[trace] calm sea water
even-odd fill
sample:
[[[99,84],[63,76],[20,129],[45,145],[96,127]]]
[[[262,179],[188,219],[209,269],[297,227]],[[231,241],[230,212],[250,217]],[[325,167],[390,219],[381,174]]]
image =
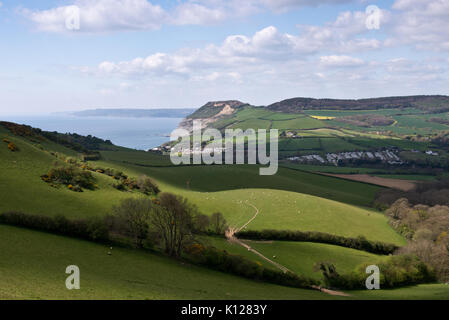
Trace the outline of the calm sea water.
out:
[[[2,121],[9,121],[32,126],[47,131],[55,131],[63,133],[77,133],[81,135],[92,135],[104,139],[109,139],[116,145],[142,150],[147,150],[169,141],[168,135],[175,129],[182,120],[179,118],[129,118],[107,117],[80,117],[68,115],[48,115],[46,116],[1,116]]]

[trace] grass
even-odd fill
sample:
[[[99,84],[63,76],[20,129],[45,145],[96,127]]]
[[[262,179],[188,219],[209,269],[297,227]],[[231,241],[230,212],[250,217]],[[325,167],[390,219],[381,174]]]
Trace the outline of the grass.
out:
[[[148,152],[128,149],[124,148],[118,151],[101,151],[102,156],[104,160],[108,161],[112,161],[127,162],[138,164],[150,164],[153,166],[172,166],[169,156],[166,156],[152,152]]]
[[[240,227],[254,215],[255,211],[251,204],[259,208],[259,215],[247,226],[248,230],[276,229],[281,230],[286,229],[291,230],[318,231],[350,237],[356,237],[362,234],[368,239],[404,245],[406,241],[390,227],[385,216],[380,213],[330,200],[297,193],[275,190],[245,189],[205,194],[195,193],[186,193],[185,195],[200,207],[203,212],[208,214],[219,210],[224,214],[228,222],[235,227]],[[216,203],[220,204],[219,209]]]
[[[259,166],[245,165],[223,165],[201,166],[155,167],[147,167],[125,163],[100,162],[91,164],[107,167],[115,167],[128,172],[135,176],[146,174],[154,178],[161,185],[162,189],[167,191],[174,190],[178,191],[182,190],[204,192],[211,192],[250,188],[277,189],[309,194],[359,206],[370,206],[376,193],[382,189],[379,187],[315,174],[307,172],[284,168],[280,168],[275,176],[259,176]]]
[[[294,151],[312,149],[320,149],[321,146],[319,138],[303,138],[301,139],[280,139],[279,142],[279,150]]]
[[[441,284],[427,284],[410,287],[407,287],[390,290],[369,290],[353,291],[349,293],[356,299],[373,300],[383,299],[388,300],[449,300],[449,285]]]
[[[314,265],[319,262],[332,262],[340,273],[351,272],[358,264],[366,263],[375,264],[386,257],[380,256],[357,250],[332,245],[306,242],[288,242],[276,241],[272,243],[267,243],[251,241],[247,243],[260,252],[294,272],[301,274],[320,280],[323,278],[321,272],[314,272]]]
[[[273,121],[272,128],[281,130],[292,129],[304,130],[305,129],[313,129],[326,127],[326,124],[322,121],[309,117],[303,117],[305,116],[298,118],[289,120],[277,121]]]
[[[290,162],[284,162],[280,164],[283,167],[312,172],[335,173],[358,174],[367,174],[374,173],[377,175],[383,172],[388,172],[383,169],[376,169],[356,167],[350,167],[318,165],[312,165]]]
[[[276,241],[271,242],[257,241],[251,241],[245,240],[246,243],[267,257],[284,266],[293,272],[313,278],[317,280],[322,280],[322,273],[314,271],[314,265],[319,262],[331,262],[337,267],[337,271],[341,273],[352,271],[358,264],[367,263],[375,264],[386,257],[377,255],[358,250],[325,244],[305,242],[298,242]],[[224,239],[208,237],[209,244],[233,254],[238,254],[261,264],[265,267],[277,269],[273,265],[239,245],[231,243]]]
[[[449,299],[449,286],[441,284],[422,285],[392,290],[360,291],[349,291],[350,296],[346,298],[328,295],[317,291],[284,287],[250,280],[203,268],[185,264],[155,254],[120,248],[113,248],[111,256],[107,255],[109,248],[103,245],[8,226],[0,225],[0,293],[0,299],[173,299],[271,300],[350,299]],[[66,267],[74,264],[80,267],[81,289],[68,291],[65,287]]]
[[[340,117],[356,115],[364,114],[389,115],[405,114],[418,113],[424,113],[424,111],[419,109],[411,108],[407,108],[402,110],[398,109],[390,109],[368,110],[355,110],[351,111],[337,110],[305,110],[304,113],[309,115],[313,115],[327,117]]]
[[[331,153],[338,152],[342,152],[356,150],[364,150],[365,148],[357,146],[350,142],[346,140],[338,138],[324,138],[322,139],[321,140],[322,148],[323,152],[327,152]]]
[[[374,175],[380,177],[384,178],[397,179],[406,180],[425,181],[432,181],[436,180],[436,176],[428,175],[402,174],[376,174]]]
[[[0,288],[0,299],[282,299],[325,299],[330,297],[317,291],[290,288],[258,282],[186,264],[154,254],[118,248],[114,248],[111,256],[107,255],[109,248],[105,246],[88,242],[12,227],[0,225]],[[65,287],[65,268],[70,265],[77,265],[80,269],[81,289],[69,291]]]
[[[299,193],[303,192],[362,206],[368,205],[379,188],[372,186],[280,167],[279,174],[273,177],[259,176],[257,166],[230,166],[146,167],[122,163],[93,162],[93,166],[116,167],[135,177],[145,173],[157,180],[162,190],[183,195],[198,205],[201,211],[209,214],[218,210],[224,213],[231,224],[241,225],[254,214],[253,208],[243,203],[246,199],[259,208],[263,215],[250,226],[257,228],[270,228],[274,226],[281,229],[289,228],[319,231],[356,236],[363,233],[369,238],[397,241],[390,233],[394,234],[384,221],[381,215],[373,213],[371,218],[367,218],[370,211],[336,202]],[[0,178],[6,183],[0,184],[0,211],[13,210],[53,216],[59,214],[74,218],[93,216],[101,216],[109,212],[112,206],[124,198],[142,196],[138,193],[120,192],[112,187],[114,180],[104,175],[94,173],[99,186],[98,190],[79,193],[73,192],[63,187],[56,189],[51,187],[40,179],[40,175],[47,172],[56,158],[18,138],[15,140],[21,151],[13,153],[6,148],[0,149],[2,164],[6,170],[0,170]],[[345,231],[347,222],[354,222],[354,229]],[[294,192],[275,190],[275,188],[286,189]],[[190,179],[190,189],[185,183]],[[297,211],[304,213],[298,218]],[[142,153],[136,153],[140,158]],[[339,222],[335,223],[336,216]],[[369,227],[372,222],[375,226]]]
[[[118,203],[121,199],[139,195],[117,191],[112,186],[115,180],[100,174],[94,173],[100,189],[93,191],[86,190],[81,193],[73,192],[62,186],[56,189],[41,180],[40,176],[48,171],[57,159],[46,152],[32,145],[26,140],[19,137],[10,138],[19,148],[19,152],[12,152],[8,150],[5,143],[1,142],[0,147],[0,161],[2,168],[0,172],[0,211],[10,211],[15,210],[38,214],[53,215],[62,214],[74,217],[83,217],[104,214],[110,210],[112,204]],[[48,149],[55,150],[51,144]],[[61,146],[59,151],[65,151]]]
[[[0,226],[0,299],[246,299],[318,299],[335,298],[318,292],[288,288],[251,281],[206,269],[188,265],[153,254],[124,249],[114,248],[112,257],[107,255],[108,247],[96,244],[12,227]],[[369,205],[380,187],[323,176],[281,167],[277,175],[268,177],[258,176],[258,166],[209,166],[167,167],[167,159],[153,154],[121,149],[117,151],[102,152],[104,159],[91,165],[120,169],[131,176],[146,174],[157,180],[163,190],[183,195],[198,205],[205,214],[221,210],[232,225],[241,226],[254,215],[254,208],[248,204],[256,205],[260,212],[256,219],[249,225],[248,229],[295,229],[327,232],[345,236],[357,236],[362,234],[369,239],[404,244],[404,239],[393,231],[382,214],[361,207]],[[73,151],[49,142],[38,144],[9,134],[0,128],[0,138],[7,136],[20,148],[18,152],[9,151],[5,143],[0,144],[0,181],[0,211],[17,210],[48,215],[63,214],[69,217],[82,217],[106,214],[120,199],[141,195],[136,193],[120,192],[112,187],[114,180],[104,175],[94,173],[99,185],[99,190],[76,193],[63,188],[56,189],[41,181],[40,175],[48,171],[56,159],[46,151],[55,151],[75,156]],[[313,263],[324,258],[332,260],[343,270],[372,257],[351,249],[320,244],[275,242],[254,244],[268,255],[278,251],[279,262],[296,271],[308,274]],[[377,298],[426,297],[447,297],[444,286],[434,285],[380,292],[355,292],[351,297],[367,299]],[[64,287],[66,265],[76,264],[81,267],[82,291],[69,291]]]
[[[270,129],[271,125],[271,121],[267,120],[257,119],[250,119],[235,123],[229,127],[233,129],[234,129],[238,128],[243,130],[252,129],[256,130],[259,129]]]

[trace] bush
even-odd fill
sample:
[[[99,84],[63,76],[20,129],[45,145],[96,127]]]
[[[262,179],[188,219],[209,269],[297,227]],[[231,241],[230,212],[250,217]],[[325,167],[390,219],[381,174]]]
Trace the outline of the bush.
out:
[[[121,191],[125,191],[127,189],[126,185],[121,182],[120,182],[116,184],[113,184],[113,187],[118,190]]]
[[[69,220],[63,216],[50,217],[39,215],[32,215],[19,212],[8,212],[6,213],[0,214],[0,223],[16,226],[63,235],[73,237],[99,242],[105,242],[109,240],[109,232],[103,220],[94,218],[90,219]]]
[[[151,200],[147,199],[137,199],[129,198],[121,201],[119,205],[113,207],[112,214],[105,219],[108,221],[108,228],[115,233],[124,237],[130,238],[134,241],[134,245],[138,248],[144,248],[144,243],[148,238],[150,230],[150,220],[153,207]]]
[[[196,243],[185,248],[184,252],[186,252],[189,260],[194,263],[223,272],[230,273],[247,278],[298,288],[311,288],[311,286],[319,284],[318,281],[291,273],[284,273],[280,271],[265,268],[253,261],[249,260],[242,256],[229,254],[225,251],[219,250],[214,247],[206,247]]]
[[[137,181],[137,185],[141,192],[145,193],[146,194],[157,194],[161,191],[160,190],[158,186],[152,179],[145,175],[141,176],[140,176]]]
[[[95,179],[89,171],[80,169],[74,165],[68,166],[58,166],[51,169],[48,173],[41,176],[41,179],[46,182],[52,182],[65,185],[71,190],[78,192],[82,192],[82,188],[93,190],[95,189]]]
[[[409,255],[390,256],[388,259],[377,264],[380,270],[380,288],[393,288],[434,282],[436,279],[434,271],[414,256]],[[332,264],[326,263],[321,263],[317,266],[323,273],[326,285],[332,288],[347,289],[351,290],[356,289],[366,289],[365,281],[369,275],[365,272],[368,264],[359,265],[353,272],[346,274],[340,275]]]
[[[399,248],[396,245],[375,241],[368,240],[362,236],[355,238],[344,237],[320,232],[306,232],[286,230],[264,230],[260,231],[240,231],[236,236],[240,238],[254,240],[267,240],[290,241],[313,242],[331,244],[355,249],[373,253],[386,255],[391,254]]]
[[[12,142],[11,141],[8,145],[8,149],[13,152],[16,151],[18,151],[18,149],[16,145]]]

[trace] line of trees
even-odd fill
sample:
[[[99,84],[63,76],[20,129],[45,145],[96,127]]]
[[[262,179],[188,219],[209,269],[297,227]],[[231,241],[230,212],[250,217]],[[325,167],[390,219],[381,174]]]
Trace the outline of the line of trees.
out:
[[[318,285],[319,281],[303,276],[291,273],[287,273],[263,267],[260,263],[248,259],[242,256],[232,254],[214,247],[201,244],[195,237],[198,233],[223,233],[227,227],[226,221],[221,213],[215,213],[210,217],[201,214],[194,205],[190,204],[185,198],[168,193],[162,193],[157,200],[143,199],[128,199],[124,200],[112,210],[111,214],[103,218],[97,218],[70,220],[62,216],[51,217],[39,215],[33,215],[17,212],[0,213],[0,223],[17,226],[108,244],[130,246],[141,249],[153,249],[157,244],[168,256],[185,259],[190,262],[220,271],[233,274],[255,280],[263,281],[298,288],[309,288],[313,285]]]
[[[311,231],[307,232],[287,230],[271,230],[253,231],[241,231],[236,235],[240,238],[254,240],[265,240],[288,241],[313,242],[331,244],[365,251],[377,254],[382,254],[386,255],[391,254],[399,248],[396,245],[377,241],[371,241],[362,236],[355,238],[346,237],[324,233]]]
[[[411,204],[407,198],[401,198],[396,201],[385,213],[389,218],[390,225],[409,240],[408,245],[400,249],[398,253],[405,254],[411,254],[418,257],[424,262],[435,270],[437,276],[440,281],[449,281],[449,207],[440,205],[431,206],[419,204],[415,205]]]
[[[223,234],[227,226],[226,221],[221,213],[215,213],[210,217],[199,212],[197,207],[189,202],[183,197],[169,193],[161,193],[159,197],[152,200],[148,198],[133,198],[122,200],[118,205],[113,207],[112,212],[103,218],[76,219],[71,220],[61,215],[51,217],[40,215],[33,215],[20,212],[8,212],[0,214],[0,223],[22,227],[99,242],[130,245],[136,248],[153,248],[158,245],[166,254],[175,257],[181,257],[184,247],[196,242],[195,236],[202,233]]]
[[[416,257],[412,255],[400,255],[392,256],[376,264],[379,268],[380,272],[380,287],[385,289],[388,288],[394,288],[425,283],[431,283],[436,281],[435,272]],[[362,264],[358,266],[351,272],[343,274],[339,274],[336,268],[332,263],[326,262],[320,262],[314,266],[315,271],[319,271],[323,274],[325,285],[331,288],[346,289],[350,290],[361,289],[366,289],[365,282],[367,278],[366,268],[369,264]]]
[[[166,254],[176,257],[180,257],[185,246],[195,241],[195,235],[205,233],[224,234],[227,227],[226,221],[221,213],[217,212],[210,217],[199,212],[198,208],[189,202],[184,197],[168,193],[161,193],[158,198],[152,200],[148,199],[128,199],[124,200],[118,205],[114,207],[111,214],[106,217],[107,226],[112,235],[124,238],[132,239],[136,247],[142,248],[146,245],[153,246],[157,245],[161,247]]]

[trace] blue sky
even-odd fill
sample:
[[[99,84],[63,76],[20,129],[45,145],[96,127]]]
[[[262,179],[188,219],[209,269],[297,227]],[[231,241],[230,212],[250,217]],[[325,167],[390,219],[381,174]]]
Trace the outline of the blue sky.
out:
[[[0,114],[15,113],[31,114],[102,107],[198,107],[211,100],[235,99],[259,105],[265,105],[283,99],[299,96],[341,98],[355,98],[417,94],[448,94],[449,34],[449,0],[393,0],[389,1],[363,0],[180,0],[164,1],[142,0],[110,0],[22,1],[0,0]],[[366,12],[366,8],[373,5],[379,10]]]

